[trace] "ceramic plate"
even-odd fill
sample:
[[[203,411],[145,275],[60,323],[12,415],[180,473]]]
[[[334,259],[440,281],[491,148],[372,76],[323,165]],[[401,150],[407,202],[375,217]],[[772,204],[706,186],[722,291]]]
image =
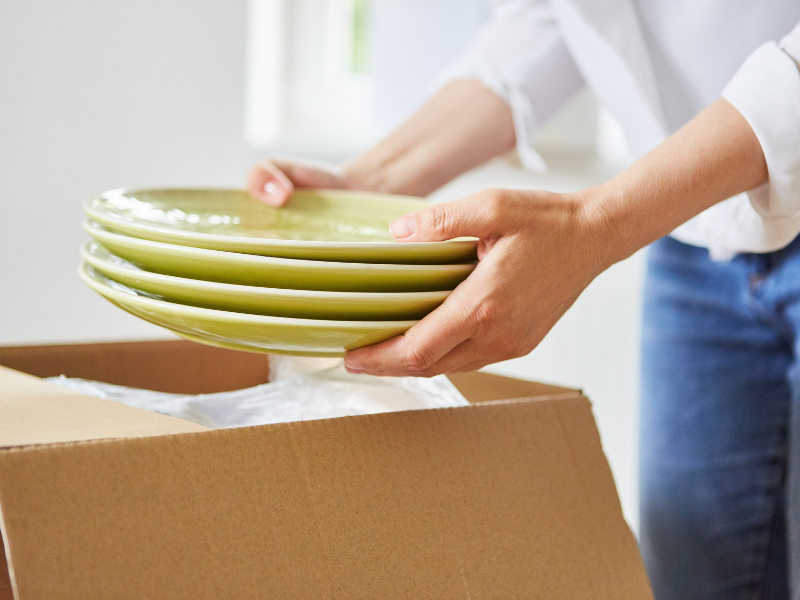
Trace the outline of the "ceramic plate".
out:
[[[88,265],[82,265],[79,272],[82,279],[96,292],[133,315],[192,339],[215,345],[259,352],[313,356],[341,356],[348,350],[377,343],[402,334],[417,321],[341,321],[300,319],[244,314],[176,304],[154,298],[109,279]]]
[[[299,318],[343,320],[395,320],[420,319],[442,303],[450,292],[370,293],[311,291],[269,288],[218,283],[148,272],[113,254],[96,242],[89,242],[80,249],[85,262],[104,275],[129,287],[155,295],[166,301],[220,310],[266,315]]]
[[[372,264],[287,259],[196,248],[145,240],[113,232],[94,223],[88,222],[83,226],[93,238],[116,255],[152,272],[194,279],[252,286],[305,290],[363,292],[414,292],[452,290],[474,269],[475,264],[427,265]]]
[[[202,248],[278,257],[346,262],[412,264],[446,264],[476,261],[477,239],[462,239],[446,242],[396,243],[388,232],[389,224],[398,217],[429,205],[416,197],[337,190],[297,190],[287,205],[281,208],[271,207],[240,190],[204,189],[143,189],[139,190],[115,190],[85,201],[84,210],[91,219],[110,228],[139,238]]]

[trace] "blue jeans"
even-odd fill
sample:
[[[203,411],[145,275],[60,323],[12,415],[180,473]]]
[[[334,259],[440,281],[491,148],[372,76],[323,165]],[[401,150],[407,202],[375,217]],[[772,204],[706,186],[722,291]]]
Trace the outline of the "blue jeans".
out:
[[[798,424],[800,385],[800,237],[783,250],[767,254],[743,254],[726,263],[711,262],[707,251],[665,238],[651,246],[644,307],[640,441],[640,546],[657,600],[728,599],[789,599],[789,579],[793,580],[793,598],[800,598],[800,441]]]

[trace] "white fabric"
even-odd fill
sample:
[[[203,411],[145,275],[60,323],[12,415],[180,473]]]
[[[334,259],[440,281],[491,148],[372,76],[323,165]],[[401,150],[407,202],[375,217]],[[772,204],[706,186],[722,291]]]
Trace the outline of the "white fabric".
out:
[[[768,252],[787,245],[800,230],[800,26],[785,35],[800,19],[800,3],[796,0],[741,0],[735,4],[697,0],[494,0],[494,17],[465,56],[444,74],[443,80],[477,78],[509,103],[513,111],[519,151],[527,167],[542,168],[542,160],[529,148],[539,128],[585,81],[608,109],[620,120],[634,152],[642,156],[723,94],[751,124],[764,150],[770,174],[770,184],[720,203],[675,230],[672,236],[687,243],[707,247],[715,258],[726,259],[738,252]]]
[[[641,34],[625,2],[621,3],[617,22],[628,27],[614,27],[615,22],[610,16],[615,13],[608,7],[603,7],[609,16],[604,19],[595,21],[587,20],[586,15],[594,15],[598,11],[590,7],[579,7],[569,0],[553,0],[563,34],[588,84],[609,110],[616,115],[625,115],[625,121],[636,125],[625,129],[632,150],[638,154],[644,154],[666,138],[666,127],[654,83],[654,77]]]
[[[492,20],[481,32],[470,49],[461,59],[442,74],[437,85],[456,79],[476,78],[508,103],[512,111],[517,139],[517,148],[521,161],[526,168],[536,171],[544,170],[545,164],[531,146],[537,130],[575,93],[584,86],[583,80],[561,35],[553,13],[546,0],[513,0],[509,1],[496,1]]]

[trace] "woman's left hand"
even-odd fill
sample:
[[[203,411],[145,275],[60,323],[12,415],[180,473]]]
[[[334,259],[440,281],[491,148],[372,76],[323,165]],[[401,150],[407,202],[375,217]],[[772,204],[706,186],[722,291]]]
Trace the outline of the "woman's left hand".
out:
[[[392,224],[391,232],[400,242],[441,241],[463,236],[479,237],[479,264],[470,276],[455,289],[445,302],[403,335],[379,344],[348,352],[344,362],[349,372],[396,376],[431,376],[443,373],[476,370],[488,364],[525,355],[535,347],[593,279],[613,262],[602,240],[603,220],[587,194],[559,194],[537,191],[485,190],[455,202],[431,206],[399,219]]]

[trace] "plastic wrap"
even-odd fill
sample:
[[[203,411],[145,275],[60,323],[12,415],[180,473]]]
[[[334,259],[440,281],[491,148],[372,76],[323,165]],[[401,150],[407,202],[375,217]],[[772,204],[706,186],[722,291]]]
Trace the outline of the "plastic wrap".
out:
[[[463,406],[469,404],[444,375],[427,379],[377,377],[347,374],[341,359],[328,359],[275,356],[271,360],[271,382],[259,386],[228,392],[197,395],[186,395],[158,392],[60,376],[45,380],[78,392],[191,421],[212,428],[227,428],[406,410]]]

